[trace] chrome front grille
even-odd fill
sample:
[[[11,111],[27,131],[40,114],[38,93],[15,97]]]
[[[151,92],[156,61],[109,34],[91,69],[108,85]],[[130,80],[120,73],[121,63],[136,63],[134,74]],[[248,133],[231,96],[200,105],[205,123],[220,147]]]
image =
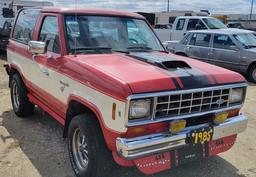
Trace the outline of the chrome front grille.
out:
[[[180,116],[193,113],[204,112],[213,110],[217,109],[228,108],[229,106],[229,97],[231,90],[230,88],[224,88],[222,89],[217,89],[201,91],[181,93],[171,94],[173,95],[160,96],[156,97],[156,103],[154,115],[154,118],[159,118],[169,116]]]

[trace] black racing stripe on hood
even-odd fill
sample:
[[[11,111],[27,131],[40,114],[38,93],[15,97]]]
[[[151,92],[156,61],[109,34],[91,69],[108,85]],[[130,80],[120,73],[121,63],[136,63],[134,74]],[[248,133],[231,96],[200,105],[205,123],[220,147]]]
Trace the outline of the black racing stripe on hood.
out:
[[[171,57],[166,56],[153,53],[145,52],[139,52],[135,53],[132,53],[128,55],[128,56],[153,65],[158,66],[160,71],[165,74],[172,78],[177,88],[178,88],[182,89],[177,80],[177,79],[172,76],[171,73],[177,76],[181,81],[185,89],[201,88],[204,87],[212,86],[212,84],[209,79],[207,75],[203,73],[199,70],[194,68],[185,68],[167,69],[163,68],[161,64],[164,62],[169,61],[180,61],[176,59]],[[170,75],[166,74],[170,71]]]
[[[212,85],[209,80],[207,76],[204,75],[198,71],[194,69],[178,69],[174,71],[169,71],[172,72],[176,75],[178,75],[183,84],[185,89],[201,88],[203,87],[212,86]]]
[[[138,54],[142,54],[140,53],[136,53],[137,54],[136,56],[135,53],[132,53],[135,55],[130,55],[131,54],[127,55],[127,56],[133,59],[138,60],[142,62],[144,62],[157,66],[156,69],[163,74],[169,77],[170,77],[170,79],[174,84],[177,90],[183,89],[182,88],[178,82],[176,78],[175,78],[169,74],[168,75],[168,71],[163,70],[159,65],[148,61],[148,60],[144,58],[140,55]],[[149,54],[147,53],[143,53],[144,54]],[[168,60],[163,60],[166,61]],[[146,55],[148,56],[150,55]]]
[[[157,67],[158,71],[167,76],[170,77],[171,81],[172,80],[176,87],[176,89],[182,89],[182,85],[181,87],[180,85],[177,80],[177,79],[172,76],[167,72],[169,71],[166,72],[161,69],[162,68],[158,68]]]

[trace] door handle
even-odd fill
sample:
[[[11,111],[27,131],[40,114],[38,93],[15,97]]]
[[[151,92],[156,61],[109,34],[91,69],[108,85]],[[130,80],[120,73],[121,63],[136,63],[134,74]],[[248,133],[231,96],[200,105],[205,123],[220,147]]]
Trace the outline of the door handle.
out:
[[[187,50],[189,51],[191,48],[190,46],[187,46],[186,49]]]
[[[50,75],[48,71],[46,70],[42,70],[42,73],[46,75],[47,76],[49,76]]]

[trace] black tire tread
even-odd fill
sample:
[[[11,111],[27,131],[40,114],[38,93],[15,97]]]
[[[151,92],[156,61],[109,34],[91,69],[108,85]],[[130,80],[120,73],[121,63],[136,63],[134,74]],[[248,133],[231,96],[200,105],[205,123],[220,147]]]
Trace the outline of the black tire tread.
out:
[[[10,87],[12,87],[14,81],[17,85],[19,89],[20,101],[20,105],[18,109],[15,109],[13,105],[13,110],[18,117],[23,118],[30,117],[34,112],[35,105],[29,101],[29,99],[27,95],[28,93],[27,89],[21,78],[19,74],[15,74],[11,76],[11,80]],[[11,97],[12,101],[12,105],[13,104],[13,100],[12,96]],[[12,88],[11,90],[11,95],[12,95]]]
[[[105,142],[101,129],[96,117],[94,115],[90,114],[82,114],[74,117],[71,121],[68,132],[68,140],[69,154],[71,162],[72,167],[78,177],[107,177],[113,164],[113,159],[111,153],[107,148]],[[86,131],[84,132],[89,134],[88,138],[89,142],[92,142],[89,148],[89,152],[91,153],[91,156],[89,156],[89,160],[90,160],[87,172],[82,174],[77,173],[75,169],[75,164],[72,158],[71,146],[72,140],[73,130],[78,126],[84,130]]]
[[[253,72],[256,68],[256,64],[255,64],[251,67],[250,68],[250,69],[248,73],[248,77],[249,81],[254,82],[252,83],[256,83],[256,82],[255,78],[254,80],[252,75],[253,73]]]

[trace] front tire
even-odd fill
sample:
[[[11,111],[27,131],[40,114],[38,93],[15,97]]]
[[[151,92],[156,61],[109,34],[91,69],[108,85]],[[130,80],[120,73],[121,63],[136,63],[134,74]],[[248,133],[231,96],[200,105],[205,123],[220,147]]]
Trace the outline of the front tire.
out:
[[[113,160],[110,152],[107,148],[101,131],[101,127],[99,125],[96,117],[90,114],[79,115],[74,117],[71,121],[68,131],[68,145],[69,155],[72,167],[77,177],[106,177],[109,172],[111,168],[112,162]]]
[[[18,74],[15,74],[11,76],[10,86],[11,98],[13,109],[16,115],[23,118],[31,116],[34,112],[34,109],[35,105],[29,101],[28,96],[27,97],[28,92],[21,78]]]
[[[250,69],[248,75],[250,81],[254,83],[256,83],[256,65],[253,65]]]

